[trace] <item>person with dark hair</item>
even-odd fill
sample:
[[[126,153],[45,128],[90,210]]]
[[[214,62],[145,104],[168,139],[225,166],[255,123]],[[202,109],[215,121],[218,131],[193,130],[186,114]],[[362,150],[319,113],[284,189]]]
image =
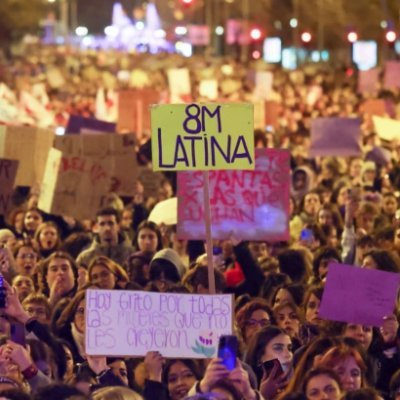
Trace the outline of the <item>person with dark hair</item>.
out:
[[[97,256],[106,256],[122,266],[133,251],[133,248],[129,242],[120,232],[119,220],[120,220],[119,212],[113,208],[105,208],[98,211],[96,215],[96,227],[97,233],[88,249],[81,252],[77,258],[77,264],[88,267],[91,261]]]
[[[32,400],[31,396],[22,390],[18,389],[7,389],[3,390],[0,390],[0,399],[9,400]]]
[[[290,285],[291,281],[290,277],[286,274],[282,273],[270,273],[265,279],[261,287],[260,292],[260,297],[264,298],[268,303],[269,305],[273,305],[273,298],[279,287],[286,285]]]
[[[51,255],[54,251],[58,250],[61,244],[60,232],[58,227],[55,223],[51,221],[47,221],[42,223],[37,229],[35,233],[34,238],[38,246],[41,257],[45,258]]]
[[[208,267],[206,266],[197,264],[194,268],[191,269],[186,273],[182,279],[182,282],[188,287],[190,291],[194,293],[201,294],[209,293],[208,272]],[[218,270],[214,269],[215,282],[216,288],[216,293],[223,293],[226,288],[226,281],[224,275]]]
[[[292,249],[288,249],[281,252],[278,256],[279,266],[280,272],[289,276],[293,283],[302,283],[306,282],[308,277],[308,273],[305,261],[301,252],[297,250]]]
[[[400,273],[400,261],[398,257],[393,253],[386,250],[373,250],[365,254],[362,265],[363,268],[372,269],[389,272]]]
[[[339,376],[329,368],[325,368],[316,368],[309,371],[304,378],[302,388],[302,392],[306,395],[308,400],[318,400],[322,398],[328,400],[338,400],[342,397],[343,391],[341,382]]]
[[[301,284],[285,284],[278,287],[274,292],[271,302],[272,306],[274,307],[282,302],[288,301],[293,303],[299,307],[303,304],[303,300],[305,292],[305,286]]]
[[[341,258],[339,252],[334,248],[327,246],[318,249],[314,255],[313,266],[313,274],[315,283],[319,283],[325,279],[328,272],[328,267],[329,263],[341,263]]]
[[[84,394],[80,391],[74,387],[66,384],[59,383],[55,383],[41,388],[37,390],[33,397],[33,400],[48,400],[52,399],[56,400],[68,400],[75,395],[74,400],[84,400],[85,398]]]

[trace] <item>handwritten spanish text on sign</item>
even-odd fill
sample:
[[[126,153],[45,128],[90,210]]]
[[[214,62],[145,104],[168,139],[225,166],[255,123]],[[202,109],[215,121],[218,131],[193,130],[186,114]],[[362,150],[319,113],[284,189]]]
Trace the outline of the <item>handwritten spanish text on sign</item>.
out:
[[[153,170],[207,170],[230,169],[254,169],[253,105],[247,104],[208,104],[170,105],[161,105],[153,106],[151,113],[152,125],[152,142]]]
[[[13,192],[14,184],[17,172],[19,162],[16,160],[0,159],[0,215],[4,215],[8,213],[12,205],[11,197]]]
[[[216,239],[227,239],[233,235],[238,238],[248,240],[263,240],[274,241],[287,240],[289,236],[288,226],[289,220],[289,185],[290,181],[289,152],[284,150],[266,149],[256,149],[256,169],[252,171],[210,171],[210,198],[212,229],[212,236]],[[201,172],[179,172],[178,177],[178,237],[188,239],[204,239],[206,235],[204,224],[203,185],[203,176]]]
[[[201,295],[170,293],[160,293],[128,291],[86,290],[86,324],[85,339],[86,353],[90,355],[143,356],[149,351],[159,351],[164,357],[209,358],[216,356],[219,336],[226,334],[232,334],[233,323],[232,316],[232,305],[233,299],[231,295]]]
[[[375,326],[381,326],[383,321],[383,317],[393,314],[397,294],[400,282],[400,274],[362,268],[341,264],[330,263],[325,287],[319,311],[319,317],[330,320],[354,323]]]

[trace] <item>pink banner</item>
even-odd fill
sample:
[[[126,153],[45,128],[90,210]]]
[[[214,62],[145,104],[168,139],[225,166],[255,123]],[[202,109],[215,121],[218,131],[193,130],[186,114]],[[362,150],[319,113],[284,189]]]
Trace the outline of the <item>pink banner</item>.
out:
[[[206,25],[190,25],[188,31],[188,37],[191,44],[201,46],[201,45],[205,46],[209,44],[210,40],[210,28]]]
[[[289,240],[289,200],[290,170],[289,164],[290,154],[287,150],[267,149],[256,149],[256,166],[254,171],[244,171],[240,170],[228,171],[210,171],[210,199],[212,223],[212,239],[227,239],[233,237],[244,240],[273,241]],[[178,237],[184,239],[202,240],[206,239],[203,197],[203,171],[187,172],[178,172]]]
[[[374,68],[376,69],[372,69],[365,71],[359,71],[358,76],[358,92],[361,93],[369,93],[373,94],[377,92],[378,90],[379,72],[380,72],[378,68]]]

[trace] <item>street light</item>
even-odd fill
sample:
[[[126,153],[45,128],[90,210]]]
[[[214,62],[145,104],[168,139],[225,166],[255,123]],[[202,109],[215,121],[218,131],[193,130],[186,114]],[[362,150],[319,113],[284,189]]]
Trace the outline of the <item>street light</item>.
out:
[[[312,38],[312,36],[310,32],[306,31],[301,34],[301,39],[303,43],[308,44],[311,42]]]
[[[386,36],[386,41],[391,44],[395,42],[397,38],[397,36],[396,32],[392,30],[388,30],[386,33],[385,38]]]
[[[358,39],[358,34],[354,31],[350,31],[347,36],[347,39],[349,43],[355,43]]]

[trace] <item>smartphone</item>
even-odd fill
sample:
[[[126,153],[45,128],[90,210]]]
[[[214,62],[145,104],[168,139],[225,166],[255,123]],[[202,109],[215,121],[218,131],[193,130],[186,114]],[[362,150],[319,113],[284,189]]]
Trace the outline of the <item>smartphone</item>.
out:
[[[262,364],[264,370],[268,377],[270,376],[272,371],[275,366],[277,367],[277,370],[274,377],[271,378],[275,379],[284,373],[280,362],[278,359],[273,359],[268,361],[267,361]]]
[[[6,300],[7,294],[6,289],[4,285],[4,278],[1,274],[0,276],[0,309],[4,309],[6,306]]]
[[[302,229],[300,237],[301,241],[308,242],[313,242],[314,238],[313,231],[310,229]]]
[[[238,350],[238,341],[236,336],[232,335],[222,335],[219,340],[218,351],[218,358],[221,358],[223,361],[223,363],[228,370],[231,371],[236,367],[237,356]]]
[[[10,328],[10,337],[12,341],[24,347],[26,347],[25,328],[24,324],[18,323],[11,323]]]

